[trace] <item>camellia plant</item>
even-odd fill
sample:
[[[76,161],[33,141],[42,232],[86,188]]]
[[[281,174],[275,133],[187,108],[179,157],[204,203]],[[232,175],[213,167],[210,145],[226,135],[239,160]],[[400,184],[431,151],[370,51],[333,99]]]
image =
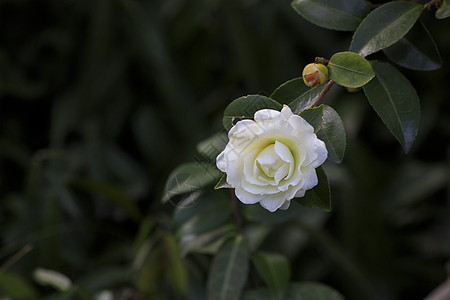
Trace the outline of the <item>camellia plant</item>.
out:
[[[433,11],[438,20],[450,16],[450,6],[444,1],[393,1],[381,4],[373,4],[363,0],[295,0],[290,4],[299,15],[314,24],[328,29],[354,32],[349,48],[328,58],[318,57],[304,68],[301,78],[295,78],[281,85],[270,95],[248,95],[232,101],[224,111],[223,122],[224,130],[199,144],[196,161],[181,165],[173,171],[167,182],[163,202],[171,202],[175,207],[173,219],[181,255],[200,253],[214,256],[208,268],[206,294],[208,300],[259,299],[285,299],[338,300],[344,298],[337,291],[320,283],[308,282],[291,282],[288,259],[280,254],[259,251],[262,238],[268,231],[259,222],[267,221],[284,222],[301,214],[304,206],[325,211],[331,211],[331,195],[327,176],[321,166],[327,159],[335,163],[343,161],[346,144],[346,136],[342,120],[333,108],[321,103],[333,85],[339,85],[352,92],[362,89],[367,99],[382,121],[398,141],[405,152],[409,151],[417,135],[420,121],[420,100],[414,87],[395,65],[415,70],[434,70],[441,66],[440,55],[430,33],[418,18],[426,11]],[[247,288],[246,282],[252,272],[256,272],[263,283],[259,288]],[[376,59],[370,59],[371,55],[380,52]]]

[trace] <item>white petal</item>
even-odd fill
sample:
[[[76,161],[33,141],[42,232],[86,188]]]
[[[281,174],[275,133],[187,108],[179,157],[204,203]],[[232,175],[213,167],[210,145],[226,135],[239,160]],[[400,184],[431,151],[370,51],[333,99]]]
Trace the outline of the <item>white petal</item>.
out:
[[[223,172],[226,172],[228,163],[227,162],[225,158],[225,151],[223,151],[217,156],[216,160],[216,164],[217,168]]]
[[[286,200],[283,204],[279,209],[282,210],[287,210],[289,208],[290,204],[290,200]]]
[[[257,123],[258,122],[265,120],[271,120],[277,118],[279,118],[281,115],[282,114],[278,111],[270,109],[264,109],[257,111],[254,115],[254,119]]]
[[[270,212],[274,212],[275,211],[283,205],[285,201],[284,194],[282,193],[278,194],[271,197],[270,196],[266,197],[260,201],[261,206],[266,209],[270,211]]]
[[[314,128],[305,120],[301,117],[297,115],[294,115],[288,120],[291,125],[297,132],[304,133],[312,133],[314,132]]]
[[[256,159],[260,164],[260,165],[271,166],[279,159],[279,157],[275,151],[274,148],[275,148],[274,144],[270,144],[272,145],[267,146],[264,150],[260,152]]]
[[[302,197],[304,196],[306,191],[303,189],[301,189],[296,192],[294,197],[297,198]]]
[[[279,184],[279,182],[287,176],[289,172],[290,164],[285,163],[279,168],[275,174],[274,179],[277,184]]]
[[[315,169],[309,166],[304,168],[303,169],[303,175],[304,173],[303,184],[302,189],[307,190],[308,190],[312,188],[318,184],[318,178]]]
[[[238,186],[235,190],[235,194],[236,196],[242,203],[247,204],[254,204],[258,202],[264,198],[264,195],[262,195],[252,194],[246,191],[239,187]]]
[[[328,154],[328,152],[327,150],[324,142],[318,139],[315,141],[316,151],[318,155],[312,163],[311,166],[314,168],[316,168],[324,163],[327,158]]]
[[[290,163],[292,163],[294,160],[292,153],[286,145],[282,143],[277,140],[278,141],[275,141],[274,149],[276,153],[283,161]]]
[[[283,107],[281,111],[281,114],[287,119],[288,119],[293,116],[293,114],[289,106],[285,105],[283,105]]]

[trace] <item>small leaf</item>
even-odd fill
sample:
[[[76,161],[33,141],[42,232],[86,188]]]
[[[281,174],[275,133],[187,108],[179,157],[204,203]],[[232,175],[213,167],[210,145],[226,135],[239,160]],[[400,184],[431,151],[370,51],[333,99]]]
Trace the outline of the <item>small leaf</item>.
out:
[[[332,208],[331,205],[331,196],[330,189],[327,177],[322,167],[318,167],[316,170],[318,179],[318,184],[313,189],[306,191],[305,196],[296,199],[301,205],[326,211],[330,212]]]
[[[304,282],[300,283],[292,283],[289,287],[288,296],[287,294],[286,299],[293,300],[344,300],[341,294],[332,288],[323,284],[315,282]]]
[[[355,33],[350,47],[350,51],[358,53],[364,57],[390,46],[400,39],[410,30],[421,14],[423,10],[423,6],[417,3],[402,1],[394,1],[385,4],[374,10],[362,21]]]
[[[300,115],[303,118],[314,128],[314,132],[316,133],[321,129],[323,116],[323,105],[320,105],[320,106],[309,109],[303,111]]]
[[[328,151],[328,159],[336,163],[340,163],[344,157],[346,145],[346,135],[344,126],[342,121],[337,112],[332,108],[324,104],[323,119],[322,126],[320,130],[317,134],[318,138],[325,142],[326,147]]]
[[[198,192],[205,186],[212,183],[220,178],[221,172],[213,165],[202,163],[195,163],[186,163],[178,167],[170,174],[165,186],[165,190],[163,194],[162,202],[164,203],[176,196],[182,194],[193,193]]]
[[[414,141],[418,131],[420,120],[420,107],[419,98],[414,88],[408,80],[396,69],[387,63],[373,61],[371,63],[376,75],[372,81],[364,87],[364,91],[371,105],[388,128],[401,144],[405,152],[408,152]]]
[[[214,254],[218,251],[225,241],[235,236],[236,234],[236,229],[234,225],[230,224],[225,224],[222,226],[198,235],[185,235],[180,238],[180,247],[181,255],[184,256],[192,252],[210,254]]]
[[[383,50],[383,51],[390,60],[403,67],[415,70],[422,70],[424,71],[437,69],[441,67],[442,61],[438,49],[434,40],[429,32],[421,22],[417,22],[407,35],[391,46]]]
[[[260,95],[249,95],[247,96],[241,97],[235,100],[229,104],[224,113],[223,122],[224,127],[227,131],[238,121],[242,119],[253,119],[254,113],[262,109],[268,109],[281,110],[283,105],[267,97]]]
[[[346,51],[334,54],[331,58],[328,64],[329,78],[338,84],[344,86],[344,87],[355,88],[361,87],[371,80],[374,76],[374,73],[368,61],[359,55],[355,53]]]
[[[246,219],[250,221],[261,223],[277,224],[282,223],[297,217],[304,212],[303,208],[295,202],[291,200],[291,204],[288,210],[278,210],[274,212],[271,212],[263,208],[259,204],[251,205],[243,205],[243,213]]]
[[[215,159],[220,152],[222,152],[226,145],[228,141],[228,138],[226,133],[224,132],[220,132],[216,134],[205,140],[204,140],[198,144],[197,145],[197,150],[202,157],[203,155],[205,159],[207,159],[215,161]]]
[[[286,289],[289,284],[290,276],[290,266],[288,260],[284,256],[277,254],[273,253],[257,252],[252,257],[252,261],[261,277],[269,288],[276,299],[283,299]]]
[[[215,186],[214,189],[231,188],[233,187],[226,181],[227,175],[226,173],[223,173],[222,177],[219,180]]]
[[[364,17],[370,10],[366,2],[362,0],[294,0],[290,4],[298,14],[315,25],[330,29],[346,31],[354,31],[358,26]]]
[[[0,274],[0,292],[4,295],[11,297],[11,299],[38,299],[38,293],[34,288],[29,281],[22,277],[6,271],[2,271]]]
[[[450,5],[447,4],[447,0],[443,0],[442,4],[437,11],[436,10],[435,17],[438,19],[442,19],[450,17]]]
[[[248,251],[249,252],[247,243],[243,236],[240,235],[235,238],[228,241],[222,246],[218,253],[214,258],[211,267],[207,283],[207,299],[212,300],[238,300],[240,297],[247,278],[249,265]]]

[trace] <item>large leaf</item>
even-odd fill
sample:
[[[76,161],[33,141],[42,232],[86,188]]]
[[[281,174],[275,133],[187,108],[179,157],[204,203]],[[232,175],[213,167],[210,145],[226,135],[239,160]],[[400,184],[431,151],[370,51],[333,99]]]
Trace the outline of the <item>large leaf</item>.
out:
[[[305,85],[302,78],[295,78],[281,85],[274,91],[270,97],[271,98],[279,102],[284,104],[288,103],[289,108],[290,107],[294,114],[299,114],[310,106],[319,95],[322,91],[325,88],[326,84],[321,85],[314,88],[310,88]]]
[[[230,224],[225,224],[222,226],[214,229],[200,234],[191,234],[182,236],[180,240],[180,252],[183,256],[191,252],[214,254],[216,253],[226,240],[236,235],[236,229],[234,225]]]
[[[409,69],[426,71],[427,70],[434,70],[440,68],[442,63],[438,49],[434,40],[429,32],[421,22],[417,22],[407,35],[391,46],[383,50],[387,57],[399,65]]]
[[[356,29],[364,17],[370,10],[366,2],[362,0],[295,0],[291,2],[291,4],[295,11],[301,15],[301,16],[315,25],[330,29],[346,31],[352,31]]]
[[[376,75],[372,81],[364,87],[364,91],[371,105],[388,128],[401,144],[405,152],[408,152],[416,137],[420,121],[420,105],[418,96],[414,88],[408,80],[396,69],[387,63],[373,61],[371,63]]]
[[[192,235],[199,234],[217,227],[229,219],[231,212],[231,203],[228,198],[226,193],[218,191],[210,191],[212,192],[204,193],[197,198],[195,203],[191,203],[188,198],[179,203],[174,212],[174,221],[178,228],[178,234],[181,238],[186,235]],[[186,200],[186,204],[182,202]]]
[[[355,33],[350,47],[350,51],[358,53],[364,57],[390,46],[400,39],[410,30],[421,14],[423,10],[423,6],[417,3],[402,1],[393,1],[381,6],[370,13],[361,23]]]
[[[286,299],[293,300],[345,300],[340,293],[330,287],[320,283],[314,282],[303,282],[301,283],[294,283],[289,286],[288,295],[287,293]]]
[[[252,255],[252,261],[256,268],[259,274],[271,291],[273,296],[277,299],[283,299],[287,287],[289,283],[290,277],[290,266],[288,260],[283,256],[279,254],[273,253],[259,252]]]
[[[374,73],[368,61],[359,55],[355,53],[346,51],[334,54],[330,59],[328,66],[329,74],[329,78],[338,84],[346,87],[353,88],[357,88],[362,86],[368,82],[374,77]]]
[[[327,177],[322,167],[318,167],[316,170],[319,183],[313,189],[306,191],[305,197],[297,198],[298,202],[303,205],[309,207],[319,209],[326,211],[331,211],[332,208],[331,203],[331,196],[330,189]]]
[[[337,112],[332,108],[324,104],[323,119],[322,125],[320,130],[317,134],[318,138],[325,142],[326,147],[328,151],[328,159],[334,162],[339,163],[341,162],[344,156],[346,145],[346,135],[344,126],[342,121]]]
[[[221,172],[213,165],[199,162],[195,163],[186,163],[178,167],[170,174],[165,187],[162,200],[164,203],[176,196],[182,194],[199,193],[203,187],[214,182],[220,178]]]
[[[314,132],[316,133],[321,129],[323,117],[323,105],[320,105],[320,106],[305,110],[299,115],[308,122],[314,128]]]
[[[235,100],[227,106],[224,113],[223,122],[224,128],[228,130],[238,121],[242,119],[251,119],[254,117],[254,113],[262,109],[270,109],[281,110],[283,105],[267,97],[260,95],[249,95],[247,96],[241,97]]]
[[[207,283],[207,300],[238,300],[240,297],[247,278],[249,265],[248,251],[249,253],[247,242],[243,236],[240,235],[235,238],[230,240],[225,243],[214,258],[211,266]]]

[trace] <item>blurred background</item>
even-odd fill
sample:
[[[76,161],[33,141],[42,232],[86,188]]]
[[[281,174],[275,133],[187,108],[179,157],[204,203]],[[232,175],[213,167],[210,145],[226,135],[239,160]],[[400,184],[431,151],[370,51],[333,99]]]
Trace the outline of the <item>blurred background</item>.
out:
[[[131,276],[130,265],[139,269],[139,250],[145,240],[157,230],[170,231],[173,206],[160,201],[167,176],[180,163],[194,160],[197,143],[222,130],[221,120],[224,108],[235,98],[249,94],[269,95],[279,85],[300,75],[303,67],[317,56],[328,58],[334,53],[347,50],[352,34],[322,29],[302,19],[290,6],[290,1],[268,0],[91,0],[0,0],[0,294],[15,299],[87,299],[105,290],[118,299],[183,299],[172,291],[177,274],[167,269],[178,267],[163,261]],[[297,226],[295,218],[287,225],[268,223],[273,232],[264,239],[263,248],[283,253],[290,259],[293,280],[315,280],[331,285],[349,299],[421,299],[447,278],[445,266],[450,259],[450,128],[448,87],[450,75],[450,20],[435,20],[432,11],[425,11],[422,17],[441,51],[443,67],[437,71],[423,72],[400,69],[416,87],[421,100],[422,122],[416,142],[406,155],[365,99],[363,92],[350,93],[336,85],[323,101],[339,111],[347,130],[347,151],[343,164],[328,163],[325,167],[331,183],[333,202],[333,213],[314,212],[320,220],[312,227]],[[61,294],[51,287],[41,285],[32,276],[37,267],[56,270],[71,279],[78,289]],[[210,257],[195,257],[204,266]],[[199,275],[199,291],[206,280]],[[202,292],[188,299],[201,299]]]

